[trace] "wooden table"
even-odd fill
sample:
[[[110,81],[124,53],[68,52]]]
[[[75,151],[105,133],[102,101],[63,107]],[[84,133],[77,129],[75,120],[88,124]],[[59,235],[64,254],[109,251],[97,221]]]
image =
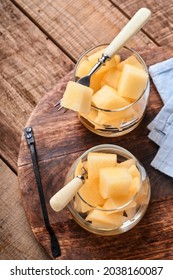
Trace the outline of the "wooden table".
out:
[[[50,258],[37,242],[33,235],[25,215],[21,201],[17,177],[17,164],[19,147],[22,133],[29,116],[41,98],[57,84],[61,78],[73,69],[74,65],[80,54],[90,47],[103,43],[110,42],[141,5],[150,8],[152,12],[152,18],[142,31],[132,39],[128,45],[138,50],[147,50],[156,47],[173,47],[173,27],[172,23],[173,13],[173,1],[158,1],[156,6],[154,1],[115,1],[101,0],[87,1],[83,0],[73,1],[57,1],[2,0],[0,4],[1,18],[0,34],[1,42],[1,64],[0,79],[1,95],[0,128],[1,142],[0,197],[1,201],[0,208],[0,259],[46,259]],[[153,170],[151,171],[149,164],[157,150],[157,146],[152,143],[153,151],[150,155],[146,155],[145,161],[148,171],[153,174],[152,181],[154,192],[159,188],[159,195],[155,201],[156,208],[160,210],[160,214],[167,213],[167,215],[163,215],[162,223],[158,222],[159,234],[152,240],[148,240],[147,246],[153,246],[153,254],[142,257],[150,259],[154,258],[169,259],[173,257],[171,252],[173,248],[170,224],[172,219],[170,214],[173,196],[172,179]],[[153,119],[161,106],[161,102],[151,108]],[[144,226],[141,240],[146,239]],[[163,186],[158,185],[162,175]],[[164,230],[164,224],[169,231]],[[130,254],[123,256],[130,258]],[[146,119],[146,123],[150,121]]]

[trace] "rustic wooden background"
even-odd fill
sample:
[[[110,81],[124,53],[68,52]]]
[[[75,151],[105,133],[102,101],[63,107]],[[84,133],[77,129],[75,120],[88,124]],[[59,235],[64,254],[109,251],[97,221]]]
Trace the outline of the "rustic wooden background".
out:
[[[0,167],[0,197],[1,201],[0,208],[0,259],[50,259],[36,241],[31,231],[22,206],[17,176],[17,163],[19,147],[22,133],[29,116],[41,98],[47,92],[53,88],[60,79],[73,69],[74,64],[82,52],[89,48],[98,44],[110,42],[134,13],[142,6],[150,8],[152,12],[152,17],[149,23],[131,41],[128,45],[140,49],[146,49],[158,46],[173,46],[173,2],[160,0],[156,4],[154,0],[146,0],[142,1],[134,0],[127,1],[95,0],[79,0],[75,1],[47,0],[37,1],[21,0],[0,0],[0,7],[0,34],[1,46],[0,57],[1,61],[0,78],[1,107],[0,114],[1,156]]]

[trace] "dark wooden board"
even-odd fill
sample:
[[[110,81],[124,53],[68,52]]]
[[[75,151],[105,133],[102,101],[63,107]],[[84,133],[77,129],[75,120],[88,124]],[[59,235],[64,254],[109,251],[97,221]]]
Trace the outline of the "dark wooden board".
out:
[[[132,132],[124,136],[115,138],[107,138],[95,135],[82,126],[74,112],[69,111],[65,114],[57,112],[53,105],[62,95],[68,80],[72,78],[72,73],[67,74],[52,91],[47,93],[41,100],[31,115],[26,126],[32,126],[34,131],[40,169],[44,191],[51,223],[59,239],[62,251],[62,256],[58,259],[173,259],[173,226],[171,221],[173,217],[172,205],[173,199],[173,180],[169,177],[152,168],[150,164],[158,149],[157,145],[148,139],[148,134],[147,125],[155,116],[163,105],[156,91],[154,86],[151,81],[151,92],[146,114],[141,124]],[[63,186],[65,176],[72,162],[85,150],[95,145],[104,143],[113,143],[124,147],[134,154],[142,163],[147,171],[151,181],[152,195],[150,204],[146,214],[142,221],[132,230],[119,236],[107,237],[103,237],[92,234],[79,227],[74,221],[66,209],[59,213],[55,213],[49,206],[49,199],[57,190]],[[39,242],[51,256],[49,237],[45,229],[42,217],[39,200],[32,167],[30,153],[24,137],[22,137],[18,162],[18,173],[24,208],[33,232]],[[138,50],[146,62],[148,66],[168,58],[172,56],[172,48],[167,47],[150,49],[146,51]]]

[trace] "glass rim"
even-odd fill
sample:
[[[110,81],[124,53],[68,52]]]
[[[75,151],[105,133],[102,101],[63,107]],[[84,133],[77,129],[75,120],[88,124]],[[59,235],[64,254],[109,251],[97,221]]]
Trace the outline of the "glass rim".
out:
[[[130,108],[131,107],[138,102],[142,98],[146,91],[148,87],[149,83],[149,74],[147,66],[145,62],[141,56],[133,49],[129,47],[125,46],[124,46],[119,50],[125,49],[133,53],[141,63],[143,66],[145,70],[148,75],[148,77],[145,89],[143,91],[139,97],[139,98],[135,100],[128,105],[124,107],[116,109],[108,109],[100,108],[92,104],[91,103],[91,108],[94,108],[92,109],[97,110],[105,112],[120,112]],[[105,47],[109,45],[107,44],[100,44],[100,45],[93,47],[87,50],[81,55],[76,64],[74,68],[74,77],[73,77],[75,81],[77,81],[76,76],[75,74],[78,66],[81,61],[85,56],[87,54],[95,49],[102,47]]]
[[[136,197],[139,193],[141,189],[142,185],[142,174],[141,165],[137,158],[131,153],[126,149],[120,146],[112,144],[100,144],[102,145],[97,145],[87,150],[80,156],[76,159],[75,164],[75,169],[76,168],[80,160],[88,155],[89,152],[95,151],[102,152],[100,149],[109,149],[111,152],[111,148],[112,149],[117,152],[117,151],[122,152],[130,157],[126,159],[128,159],[133,158],[135,161],[135,163],[140,173],[140,185],[137,192],[136,192],[128,202],[116,208],[108,209],[103,209],[103,208],[92,205],[89,203],[77,192],[77,194],[82,201],[88,206],[92,209],[95,210],[106,212],[117,212],[123,210],[134,201]],[[124,156],[123,154],[122,156]],[[75,170],[74,168],[74,172]],[[73,174],[74,176],[74,173]]]

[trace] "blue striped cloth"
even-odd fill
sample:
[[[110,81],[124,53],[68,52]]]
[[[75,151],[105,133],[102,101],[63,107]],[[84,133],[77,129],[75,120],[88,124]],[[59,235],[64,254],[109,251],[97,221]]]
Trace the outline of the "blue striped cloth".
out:
[[[151,166],[160,171],[173,178],[173,57],[167,60],[156,64],[149,67],[149,73],[164,104],[164,105],[158,114],[152,122],[147,126],[150,131],[148,137],[158,145],[159,149],[155,157],[151,163]]]

